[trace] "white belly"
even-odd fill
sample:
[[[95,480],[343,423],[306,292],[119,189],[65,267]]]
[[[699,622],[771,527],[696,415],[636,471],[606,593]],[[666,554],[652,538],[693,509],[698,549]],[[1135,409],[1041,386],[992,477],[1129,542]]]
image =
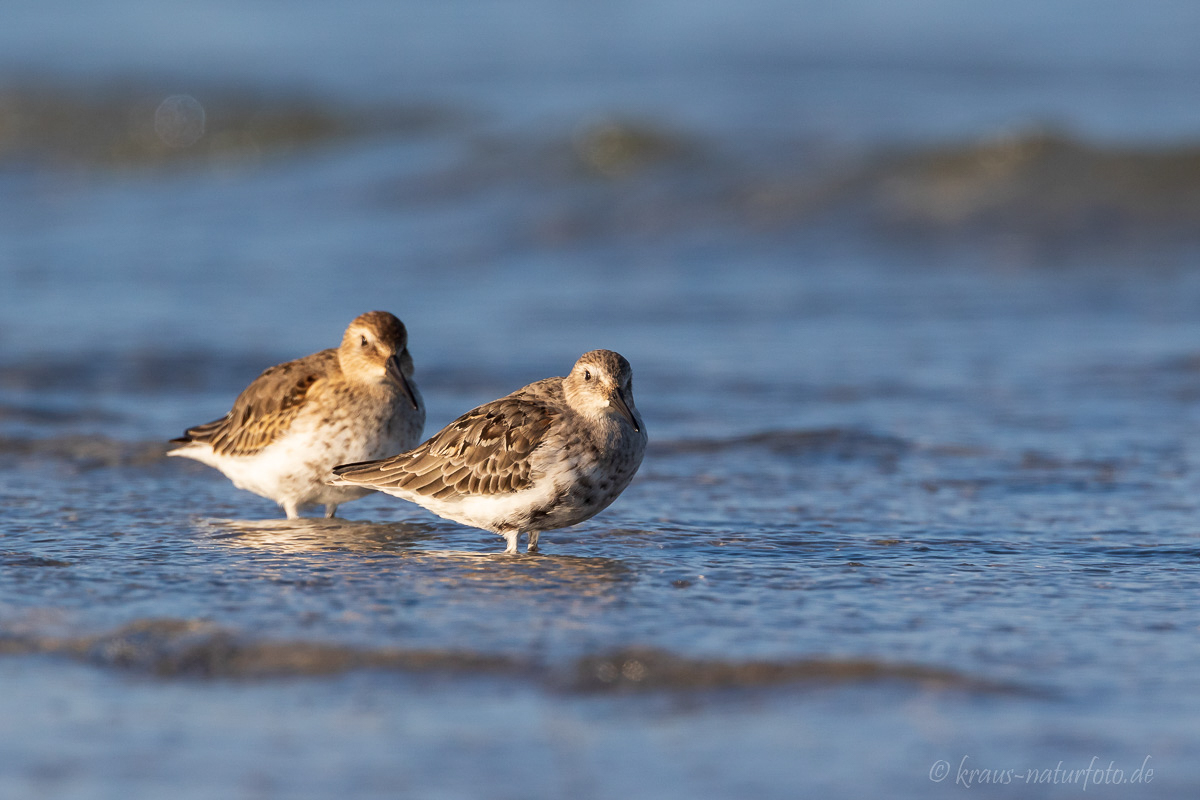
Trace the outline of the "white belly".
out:
[[[326,482],[333,467],[345,463],[382,458],[408,449],[418,443],[419,433],[401,429],[400,435],[388,437],[381,435],[381,424],[362,425],[363,420],[344,418],[335,422],[326,419],[318,428],[300,419],[285,436],[255,454],[247,456],[230,456],[218,454],[207,444],[195,443],[170,451],[170,455],[191,458],[220,470],[239,488],[273,500],[283,506],[303,507],[347,502],[364,496],[372,490],[355,486],[330,486]]]

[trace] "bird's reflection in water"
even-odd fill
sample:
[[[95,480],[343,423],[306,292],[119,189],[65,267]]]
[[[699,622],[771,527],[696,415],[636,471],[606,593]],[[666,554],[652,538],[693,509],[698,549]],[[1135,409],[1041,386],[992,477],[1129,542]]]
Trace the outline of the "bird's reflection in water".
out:
[[[377,523],[336,518],[301,518],[260,520],[212,519],[205,521],[213,529],[213,539],[231,546],[256,548],[281,552],[353,551],[358,552],[398,552],[413,547],[437,534],[436,525],[408,522]]]
[[[524,589],[566,589],[575,597],[595,595],[607,590],[615,583],[632,580],[634,572],[620,560],[611,558],[548,554],[506,554],[502,552],[485,553],[451,550],[426,549],[409,551],[405,556],[405,561],[425,573],[470,589],[475,596],[486,591],[520,587]]]
[[[212,539],[228,546],[260,549],[279,553],[310,554],[322,552],[391,553],[403,558],[403,569],[415,580],[423,579],[450,585],[469,586],[473,592],[519,586],[526,589],[567,588],[577,596],[594,595],[618,582],[632,580],[635,573],[618,558],[548,554],[508,554],[484,549],[495,543],[485,540],[480,543],[480,551],[448,548],[447,543],[470,545],[461,537],[465,530],[449,523],[399,522],[378,523],[340,519],[305,518],[262,520],[210,519],[203,524],[212,530]]]

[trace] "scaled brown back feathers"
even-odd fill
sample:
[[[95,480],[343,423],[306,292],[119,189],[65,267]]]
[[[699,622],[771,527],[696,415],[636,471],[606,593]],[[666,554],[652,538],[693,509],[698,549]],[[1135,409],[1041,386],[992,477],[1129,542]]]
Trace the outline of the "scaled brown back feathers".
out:
[[[529,455],[541,445],[560,414],[558,406],[562,396],[562,378],[552,378],[535,383],[518,393],[483,405],[461,416],[433,437],[409,452],[385,460],[338,466],[333,473],[345,479],[383,489],[400,488],[438,499],[446,499],[465,494],[502,494],[529,488],[535,479]]]
[[[337,350],[329,349],[267,369],[238,396],[230,412],[220,419],[188,429],[184,436],[171,441],[183,444],[196,442],[209,444],[217,454],[229,456],[243,456],[255,454],[274,441],[292,425],[312,387],[324,377],[340,374]]]

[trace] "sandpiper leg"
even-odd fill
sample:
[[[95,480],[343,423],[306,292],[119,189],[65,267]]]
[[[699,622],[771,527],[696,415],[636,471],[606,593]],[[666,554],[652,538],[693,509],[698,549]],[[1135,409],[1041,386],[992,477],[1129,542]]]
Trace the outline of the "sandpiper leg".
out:
[[[505,551],[506,554],[514,554],[518,552],[518,543],[520,532],[518,531],[511,531],[501,534],[507,539],[507,547]]]
[[[538,539],[541,532],[535,531],[531,531],[528,535],[528,539],[527,552],[538,552]]]
[[[334,518],[338,507],[338,503],[331,503],[325,505],[325,518]]]

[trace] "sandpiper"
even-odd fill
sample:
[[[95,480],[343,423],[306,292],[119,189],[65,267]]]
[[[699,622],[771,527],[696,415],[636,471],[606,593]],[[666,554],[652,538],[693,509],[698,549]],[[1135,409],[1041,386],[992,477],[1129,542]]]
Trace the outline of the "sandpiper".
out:
[[[220,470],[238,487],[278,502],[290,520],[303,508],[324,505],[326,517],[333,517],[339,504],[368,495],[369,488],[358,486],[330,486],[325,482],[333,466],[352,460],[373,459],[409,449],[420,441],[425,421],[425,406],[412,378],[413,360],[407,349],[407,332],[401,321],[389,312],[371,311],[356,318],[347,329],[339,346],[267,369],[238,396],[231,411],[222,418],[187,430],[170,454],[194,459]]]
[[[647,440],[646,430],[633,401],[630,364],[619,353],[597,349],[581,356],[568,376],[544,379],[468,412],[415,449],[387,459],[335,467],[333,484],[373,488],[415,503],[444,518],[499,533],[507,539],[507,553],[516,553],[520,534],[528,534],[528,552],[537,551],[539,532],[582,523],[610,505],[630,483],[642,460]]]

